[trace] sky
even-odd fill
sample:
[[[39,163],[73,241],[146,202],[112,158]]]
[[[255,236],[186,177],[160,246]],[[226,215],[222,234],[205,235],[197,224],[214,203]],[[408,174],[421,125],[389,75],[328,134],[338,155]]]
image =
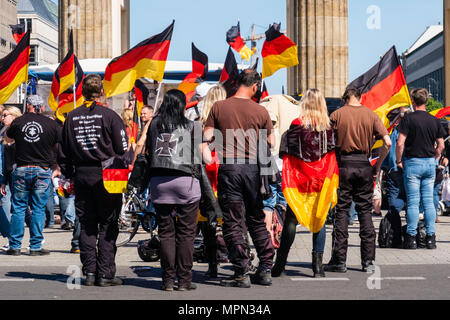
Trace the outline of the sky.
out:
[[[176,60],[191,61],[191,45],[193,41],[197,48],[207,54],[211,63],[224,63],[228,48],[226,41],[226,31],[240,20],[241,34],[244,37],[251,35],[251,25],[255,24],[256,34],[263,34],[273,22],[281,23],[281,29],[286,29],[286,0],[280,0],[175,0],[131,0],[131,32],[130,43],[131,47],[143,40],[164,30],[175,18],[175,25],[168,60]],[[349,8],[349,82],[369,70],[388,49],[395,45],[399,55],[405,51],[416,41],[429,25],[443,23],[443,7],[442,0],[348,0]],[[265,80],[270,94],[280,94],[283,86],[287,88],[286,81],[287,73],[285,68]],[[262,50],[263,40],[258,42],[258,49]],[[236,54],[237,63],[241,63],[240,57]],[[260,58],[260,70],[263,63]]]

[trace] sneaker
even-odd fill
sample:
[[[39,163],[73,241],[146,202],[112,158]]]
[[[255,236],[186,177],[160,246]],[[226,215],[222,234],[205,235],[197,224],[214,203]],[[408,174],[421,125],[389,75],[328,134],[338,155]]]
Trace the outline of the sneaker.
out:
[[[220,283],[221,286],[228,287],[251,288],[251,284],[250,279],[248,275],[235,275],[227,279],[222,279]]]
[[[168,284],[164,284],[161,286],[161,290],[171,292],[174,290],[173,285],[172,283],[166,283]]]
[[[195,284],[191,283],[190,284],[179,286],[178,285],[177,291],[189,291],[196,290],[197,288],[197,286]]]
[[[437,249],[436,242],[435,234],[432,235],[427,235],[426,238],[426,248],[429,249]]]
[[[39,250],[30,250],[29,253],[30,256],[42,256],[49,255],[50,253],[50,251],[46,249],[43,249],[43,248]]]
[[[9,242],[3,246],[0,250],[5,251],[5,252],[9,250],[10,249]]]
[[[81,253],[80,252],[80,248],[77,246],[73,246],[70,251],[70,253],[77,254]]]
[[[271,270],[258,270],[254,275],[250,276],[251,282],[255,284],[259,284],[265,286],[270,286],[272,285],[272,281]]]
[[[375,271],[375,265],[374,265],[372,260],[368,260],[370,261],[363,261],[362,264],[362,270],[363,272],[374,273]]]

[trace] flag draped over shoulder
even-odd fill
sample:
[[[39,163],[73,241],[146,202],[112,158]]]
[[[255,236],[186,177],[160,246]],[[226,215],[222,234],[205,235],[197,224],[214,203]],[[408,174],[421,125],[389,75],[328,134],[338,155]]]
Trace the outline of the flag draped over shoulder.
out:
[[[178,90],[182,91],[186,96],[187,103],[191,102],[191,101],[195,94],[195,90],[198,85],[207,78],[208,68],[208,56],[204,53],[199,50],[195,47],[194,43],[192,43],[192,72],[188,74],[178,87]]]
[[[136,80],[135,85],[135,89],[137,112],[138,117],[142,116],[141,115],[141,111],[144,105],[147,105],[150,91],[149,90],[141,80]]]
[[[248,62],[250,58],[254,53],[251,49],[246,46],[241,36],[240,31],[240,23],[238,22],[237,26],[233,26],[227,31],[226,40],[229,45],[240,54],[241,58],[247,60]]]
[[[0,60],[0,104],[4,104],[21,84],[28,81],[29,58],[30,50],[30,32],[28,31],[18,44],[14,50],[6,56]]]
[[[53,111],[57,110],[59,105],[58,102],[58,97],[73,86],[76,80],[75,57],[73,47],[73,32],[71,29],[69,37],[69,48],[68,52],[58,67],[55,72],[52,80],[52,84],[48,100],[48,104]]]
[[[331,205],[334,207],[337,203],[337,191],[339,183],[339,172],[336,157],[334,150],[330,150],[321,158],[318,161],[310,162],[303,161],[296,152],[300,147],[298,138],[285,140],[287,153],[283,153],[282,187],[283,193],[289,206],[294,213],[299,223],[308,228],[311,232],[316,233],[322,229],[326,221],[327,215]],[[289,134],[294,134],[299,127],[298,125],[293,125],[283,138],[284,140]]]
[[[368,71],[352,82],[348,87],[354,87],[360,89],[362,95],[361,100],[361,104],[367,107],[376,113],[381,119],[387,129],[392,127],[394,119],[397,119],[400,112],[399,108],[411,105],[411,100],[406,83],[402,67],[399,60],[395,46],[393,46],[381,59],[381,60]]]
[[[172,24],[161,33],[143,41],[124,54],[113,59],[108,65],[105,71],[104,86],[105,95],[109,97],[131,91],[137,79],[144,78],[149,78],[159,82],[163,80],[164,73],[173,31],[175,20]]]
[[[25,25],[21,24],[16,24],[18,25],[10,25],[13,37],[17,44],[20,42],[20,41],[24,36],[26,32],[25,31]]]
[[[263,66],[262,77],[265,78],[270,76],[280,69],[294,66],[299,64],[298,55],[298,49],[296,44],[283,34],[280,31],[280,24],[272,24],[266,33],[266,39],[261,52],[263,59]]]
[[[67,113],[71,112],[76,108],[81,106],[84,102],[84,98],[82,94],[82,84],[85,76],[78,59],[74,55],[75,77],[75,97],[76,101],[74,104],[74,99],[73,86],[72,86],[61,94],[59,96],[59,100],[58,107],[56,111],[56,117],[63,122],[65,121]]]

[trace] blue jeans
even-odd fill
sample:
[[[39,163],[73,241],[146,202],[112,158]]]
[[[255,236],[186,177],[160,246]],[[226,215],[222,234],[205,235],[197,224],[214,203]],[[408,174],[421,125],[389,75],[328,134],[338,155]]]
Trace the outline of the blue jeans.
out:
[[[46,204],[46,216],[48,221],[47,222],[47,226],[51,227],[54,226],[54,210],[55,206],[54,197],[54,186],[51,180],[50,182],[50,188],[48,200]]]
[[[49,197],[51,185],[51,177],[52,171],[34,167],[17,167],[12,174],[12,183],[13,187],[12,200],[12,210],[10,236],[10,248],[16,250],[21,248],[24,231],[24,225],[25,213],[29,204],[30,204],[32,212],[30,227],[30,251],[36,251],[42,248],[43,233],[42,232],[44,227],[46,215],[45,214],[45,208]]]
[[[6,185],[6,194],[5,196],[1,196],[0,200],[2,204],[0,208],[0,232],[3,237],[9,238],[10,232],[11,210],[11,192],[9,188],[9,185]]]
[[[73,224],[75,224],[75,198],[74,196],[70,196],[67,198],[62,197],[58,195],[59,199],[60,206],[61,218],[62,224],[65,220],[69,221]]]
[[[392,169],[387,171],[385,182],[386,182],[387,199],[390,212],[400,213],[404,209],[406,201],[406,194],[404,185],[403,170],[401,169],[396,170]]]
[[[353,200],[349,211],[349,223],[353,222],[354,220],[358,218],[358,213],[356,211],[355,207],[355,203]]]
[[[277,184],[271,184],[270,187],[272,191],[272,197],[268,199],[263,201],[263,209],[266,211],[273,212],[277,204],[281,204],[282,205],[286,208],[287,206],[287,202],[283,194],[283,192],[281,186],[281,182]]]
[[[434,197],[435,165],[435,158],[406,158],[404,161],[404,182],[407,199],[407,233],[412,236],[417,235],[417,230],[419,218],[419,207],[421,199],[424,209],[425,224],[427,231],[427,235],[433,235],[435,231],[436,209],[434,205]]]

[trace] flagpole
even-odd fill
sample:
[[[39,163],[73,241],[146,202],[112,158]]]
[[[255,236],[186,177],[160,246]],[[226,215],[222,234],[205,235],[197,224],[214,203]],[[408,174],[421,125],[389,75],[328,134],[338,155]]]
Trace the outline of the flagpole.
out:
[[[23,104],[23,113],[26,113],[27,109],[27,103],[26,105],[27,95],[27,89],[28,79],[25,83],[25,91],[23,97],[24,97]],[[23,84],[22,85],[23,87]]]
[[[74,82],[73,87],[73,95],[74,107],[74,111],[77,107],[76,96],[76,85]]]
[[[156,99],[155,104],[154,111],[155,115],[158,109],[158,103],[160,95],[162,84],[162,82],[160,82],[159,85]]]

